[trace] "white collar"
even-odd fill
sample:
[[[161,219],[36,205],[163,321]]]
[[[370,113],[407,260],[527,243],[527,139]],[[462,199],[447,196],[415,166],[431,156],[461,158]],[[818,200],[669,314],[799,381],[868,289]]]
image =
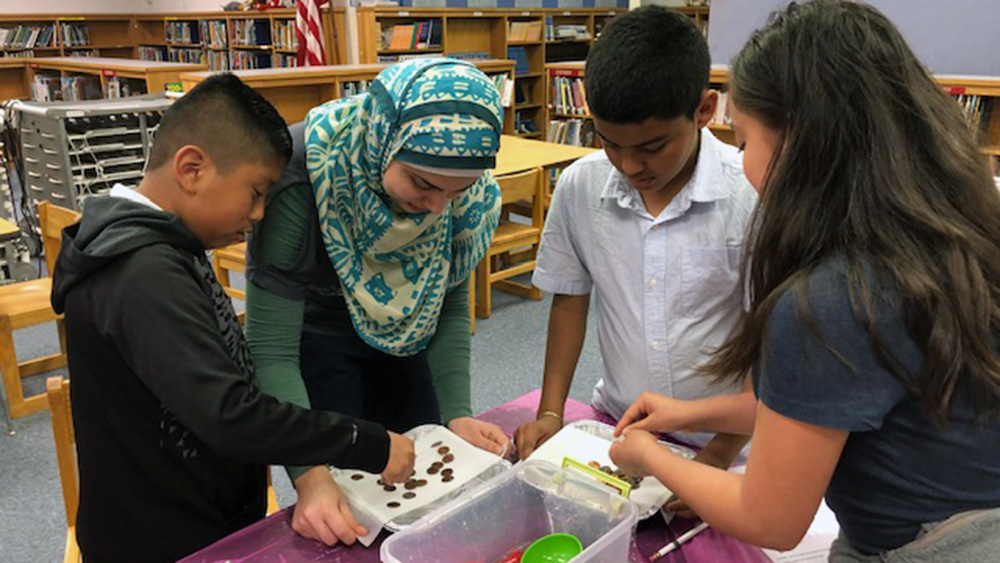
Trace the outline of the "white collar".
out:
[[[113,186],[109,194],[111,197],[115,197],[125,199],[150,207],[159,211],[163,211],[163,209],[147,197],[133,189],[119,183]]]

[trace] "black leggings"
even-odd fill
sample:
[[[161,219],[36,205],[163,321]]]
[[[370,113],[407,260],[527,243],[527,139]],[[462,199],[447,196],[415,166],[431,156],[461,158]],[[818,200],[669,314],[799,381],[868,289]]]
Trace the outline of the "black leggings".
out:
[[[429,423],[440,424],[441,415],[425,350],[410,357],[398,357],[383,353],[369,346],[355,334],[347,336],[333,336],[303,332],[300,349],[300,366],[312,408],[330,411],[380,423],[392,432],[402,433],[416,426]]]

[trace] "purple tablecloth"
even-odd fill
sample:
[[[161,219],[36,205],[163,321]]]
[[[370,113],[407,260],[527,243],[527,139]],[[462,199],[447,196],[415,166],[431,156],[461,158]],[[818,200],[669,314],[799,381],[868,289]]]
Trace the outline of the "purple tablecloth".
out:
[[[292,510],[290,506],[184,559],[181,563],[253,562],[260,563],[322,562],[327,563],[374,563],[379,561],[379,547],[388,535],[384,532],[368,549],[359,544],[349,547],[341,545],[331,548],[320,543],[300,537],[291,529]],[[734,540],[710,528],[658,562],[666,563],[769,563],[770,559],[759,549]],[[650,555],[694,525],[695,522],[676,519],[668,528],[658,516],[639,524],[631,550],[631,559],[635,562],[647,562]],[[541,392],[537,390],[482,414],[478,418],[495,423],[511,435],[518,425],[534,418]],[[570,400],[565,409],[565,422],[580,420],[599,420],[612,423],[606,416],[586,405]]]

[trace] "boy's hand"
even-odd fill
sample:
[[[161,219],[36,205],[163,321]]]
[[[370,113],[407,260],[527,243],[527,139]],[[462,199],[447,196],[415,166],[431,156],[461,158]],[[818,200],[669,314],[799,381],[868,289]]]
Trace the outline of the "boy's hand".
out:
[[[383,480],[388,483],[398,483],[407,480],[414,472],[415,459],[414,444],[410,438],[390,431],[388,433],[390,437],[390,450],[389,459],[386,466],[381,475]]]
[[[559,431],[562,427],[561,421],[553,416],[543,416],[538,419],[521,425],[515,432],[515,442],[518,452],[518,456],[522,461],[532,454],[531,453]]]
[[[451,420],[448,424],[448,428],[457,435],[473,445],[479,448],[501,456],[505,453],[509,446],[509,439],[500,427],[494,424],[468,417],[461,417]]]
[[[689,419],[687,402],[651,392],[644,392],[627,410],[616,426],[614,436],[621,436],[626,429],[644,430],[650,432],[670,432],[686,429]]]
[[[630,430],[624,434],[626,439],[612,443],[609,453],[611,459],[618,468],[630,475],[638,477],[645,477],[651,473],[646,460],[647,454],[662,447],[657,443],[657,439],[651,433],[641,430]]]
[[[315,467],[298,477],[294,483],[298,496],[298,501],[294,509],[292,523],[293,530],[304,537],[322,542],[330,547],[342,541],[345,545],[352,545],[359,536],[367,535],[368,531],[355,520],[345,497],[326,467]]]

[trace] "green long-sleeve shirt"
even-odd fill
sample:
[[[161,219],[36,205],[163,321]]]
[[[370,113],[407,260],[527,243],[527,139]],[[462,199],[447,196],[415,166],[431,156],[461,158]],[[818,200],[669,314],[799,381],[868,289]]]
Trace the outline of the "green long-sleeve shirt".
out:
[[[350,325],[343,299],[330,297],[330,289],[339,286],[330,261],[324,256],[311,186],[305,173],[304,154],[301,145],[303,137],[296,125],[290,129],[296,146],[288,169],[275,189],[275,194],[268,204],[264,219],[256,230],[249,246],[246,331],[258,384],[261,390],[282,400],[306,407],[310,404],[300,369],[300,341],[303,330],[335,333]],[[470,393],[470,356],[471,344],[467,284],[462,284],[445,296],[437,330],[429,345],[428,359],[444,422],[471,414]],[[293,480],[308,468],[287,468]],[[344,310],[333,310],[338,301]]]

